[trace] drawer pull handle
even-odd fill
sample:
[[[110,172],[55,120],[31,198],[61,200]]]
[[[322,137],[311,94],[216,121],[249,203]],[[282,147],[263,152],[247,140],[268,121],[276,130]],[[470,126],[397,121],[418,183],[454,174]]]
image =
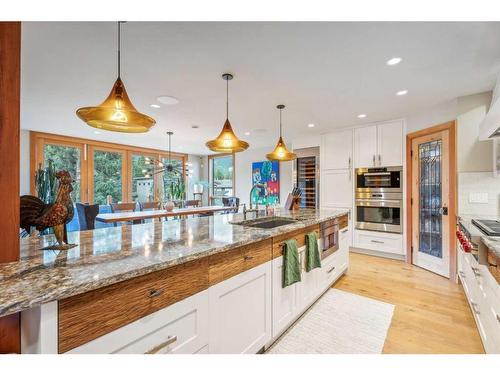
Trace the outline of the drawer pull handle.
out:
[[[168,336],[167,340],[157,346],[146,352],[146,354],[155,354],[165,347],[174,343],[177,341],[177,336]]]
[[[162,293],[162,291],[154,289],[153,289],[149,291],[149,297],[152,298],[160,296]]]
[[[459,271],[459,273],[462,278],[466,278],[465,273],[463,271]]]
[[[500,314],[496,314],[496,318],[499,323],[500,323]]]
[[[371,240],[372,244],[373,243],[383,244],[385,242],[383,241],[375,240]]]
[[[342,230],[341,229],[340,233],[346,233],[348,230],[348,228],[346,228]]]
[[[329,270],[328,269],[327,273],[330,273],[334,271],[335,270],[335,266],[334,266]]]
[[[472,267],[473,272],[475,276],[481,276],[480,273],[479,269],[475,267]]]
[[[474,313],[477,315],[481,314],[480,313],[479,309],[478,308],[476,303],[472,301],[471,300],[471,305]]]
[[[245,257],[244,255],[244,260],[246,261],[250,260],[254,258],[255,257],[251,256],[246,255]]]

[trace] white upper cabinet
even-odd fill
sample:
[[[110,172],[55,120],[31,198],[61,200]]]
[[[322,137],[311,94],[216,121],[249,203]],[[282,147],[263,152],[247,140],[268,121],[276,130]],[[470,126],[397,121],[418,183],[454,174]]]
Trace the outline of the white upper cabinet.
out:
[[[354,134],[354,147],[355,151],[354,166],[357,168],[378,167],[399,166],[403,165],[403,126],[402,121],[394,121],[355,129]]]
[[[355,168],[366,167],[373,167],[377,166],[377,126],[368,126],[370,127],[357,128],[354,132],[355,163]]]
[[[320,184],[320,197],[321,199],[320,204],[322,208],[331,208],[335,207],[337,208],[341,207],[348,208],[352,207],[353,188],[352,177],[352,169],[338,169],[336,170],[323,170],[321,175]]]
[[[384,167],[393,166],[399,166],[403,164],[403,128],[401,120],[395,122],[385,123],[377,126],[378,151],[379,165]]]
[[[352,168],[352,129],[344,130],[322,135],[320,151],[321,156],[320,165],[321,169],[347,169]]]

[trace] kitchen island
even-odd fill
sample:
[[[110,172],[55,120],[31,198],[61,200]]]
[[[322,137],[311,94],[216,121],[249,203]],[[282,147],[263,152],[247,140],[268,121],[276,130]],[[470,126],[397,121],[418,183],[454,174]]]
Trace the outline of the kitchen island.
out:
[[[257,352],[269,344],[287,327],[347,269],[347,212],[338,210],[301,210],[296,212],[283,212],[278,216],[294,220],[289,224],[270,229],[256,228],[244,225],[242,214],[232,214],[173,221],[158,222],[69,233],[69,242],[79,245],[66,252],[38,250],[55,239],[51,236],[21,240],[21,261],[0,265],[0,316],[22,311],[22,352],[45,353],[157,352],[196,353]],[[334,222],[340,230],[338,251],[324,259],[321,268],[304,274],[302,282],[281,289],[282,243],[289,238],[296,238],[303,255],[305,232],[316,231],[322,249],[322,233],[330,233],[332,226],[321,227]]]

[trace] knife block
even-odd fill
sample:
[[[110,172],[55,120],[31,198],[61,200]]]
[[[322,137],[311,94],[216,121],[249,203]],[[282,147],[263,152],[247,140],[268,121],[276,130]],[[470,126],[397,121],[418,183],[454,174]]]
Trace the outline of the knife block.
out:
[[[299,209],[300,197],[294,196],[290,193],[289,192],[287,199],[285,203],[285,209],[295,211]]]

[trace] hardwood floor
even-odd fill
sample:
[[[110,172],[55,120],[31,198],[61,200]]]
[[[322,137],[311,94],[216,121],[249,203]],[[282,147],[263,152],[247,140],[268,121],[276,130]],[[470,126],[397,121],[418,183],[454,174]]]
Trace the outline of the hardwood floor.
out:
[[[391,325],[384,346],[383,353],[427,353],[432,354],[455,353],[484,353],[480,337],[461,285],[453,283],[447,279],[415,266],[409,265],[401,261],[382,258],[360,254],[350,253],[350,267],[348,273],[335,284],[334,288],[390,303],[396,305]]]

